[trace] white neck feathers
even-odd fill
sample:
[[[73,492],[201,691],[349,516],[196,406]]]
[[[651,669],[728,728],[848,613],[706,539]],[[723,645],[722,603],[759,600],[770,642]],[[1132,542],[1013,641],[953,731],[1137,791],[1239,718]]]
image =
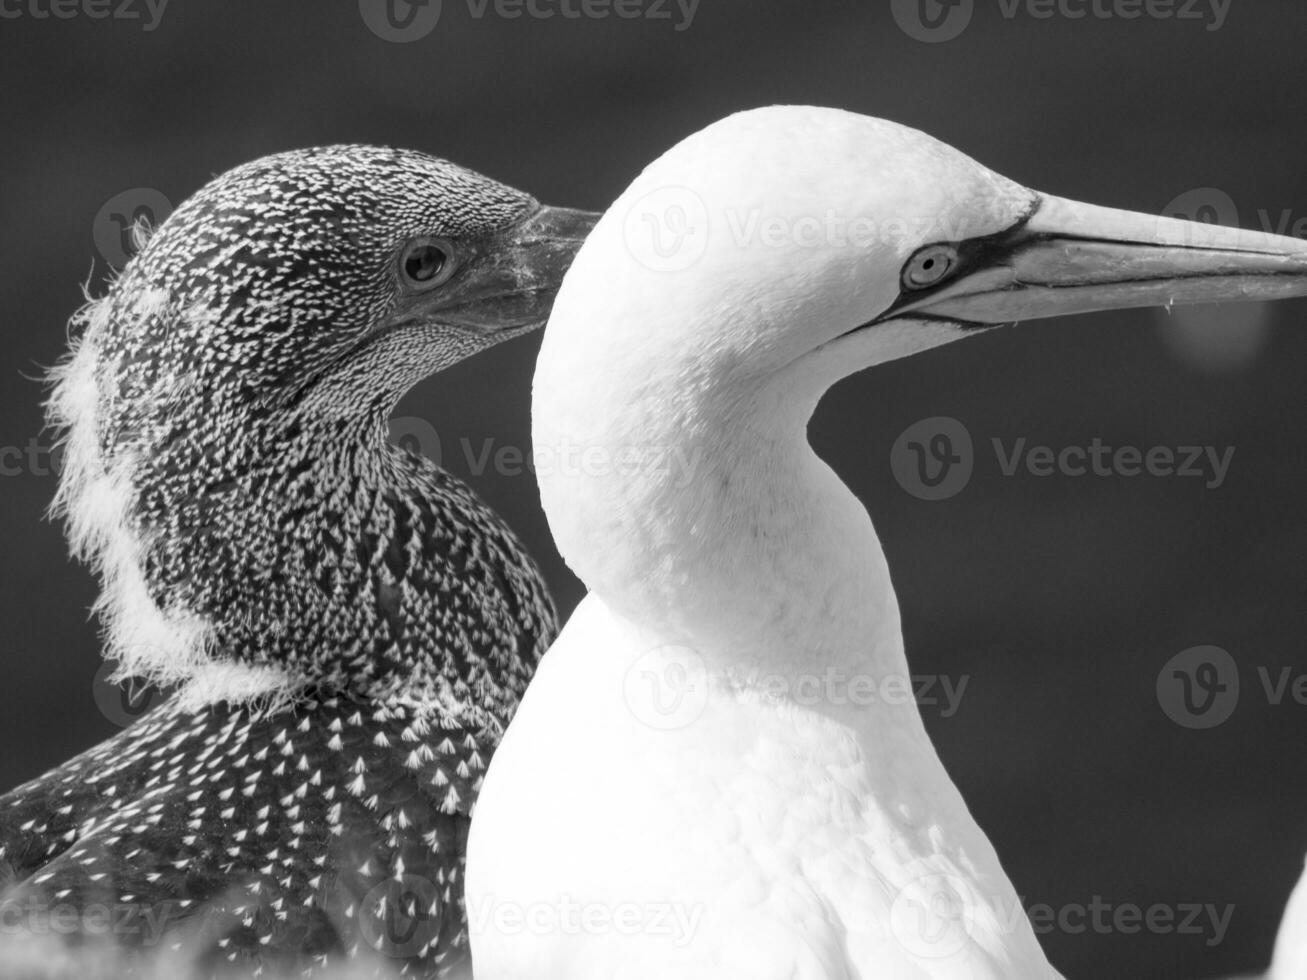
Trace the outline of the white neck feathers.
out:
[[[118,662],[114,680],[139,679],[163,688],[183,686],[178,695],[192,707],[223,700],[252,701],[273,707],[293,693],[293,682],[282,671],[215,662],[209,655],[210,626],[204,618],[181,606],[162,606],[150,595],[142,564],[149,543],[131,516],[134,504],[136,460],[130,450],[109,455],[105,448],[104,417],[114,395],[104,380],[112,375],[105,350],[112,317],[145,318],[159,316],[170,300],[166,291],[145,292],[126,312],[114,297],[89,302],[73,320],[82,330],[67,359],[51,372],[53,390],[47,406],[50,424],[62,430],[63,464],[52,513],[65,518],[72,555],[89,563],[102,579],[102,590],[95,607],[103,623],[105,657]]]

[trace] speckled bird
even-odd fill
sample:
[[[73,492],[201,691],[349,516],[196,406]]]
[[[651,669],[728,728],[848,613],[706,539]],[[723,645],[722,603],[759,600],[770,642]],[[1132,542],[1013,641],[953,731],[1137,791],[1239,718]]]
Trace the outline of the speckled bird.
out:
[[[202,188],[151,234],[108,290],[79,313],[72,353],[54,374],[49,420],[64,431],[65,461],[55,509],[65,517],[73,552],[99,571],[106,654],[118,662],[117,677],[174,690],[172,698],[112,739],[0,798],[0,865],[11,880],[4,899],[5,937],[69,932],[78,944],[109,936],[114,954],[170,964],[171,975],[321,975],[344,962],[411,977],[453,976],[467,968],[462,869],[469,817],[486,763],[555,628],[555,613],[537,567],[505,524],[467,488],[427,459],[388,443],[388,418],[401,396],[422,378],[489,346],[543,324],[561,277],[595,216],[542,206],[531,196],[444,161],[402,149],[347,145],[277,154],[234,169]]]

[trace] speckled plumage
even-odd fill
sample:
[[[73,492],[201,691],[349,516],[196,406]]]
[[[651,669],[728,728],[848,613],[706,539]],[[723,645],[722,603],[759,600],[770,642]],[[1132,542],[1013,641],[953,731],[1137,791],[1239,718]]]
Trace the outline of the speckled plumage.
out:
[[[501,239],[542,209],[532,198],[456,166],[409,151],[343,145],[282,154],[235,169],[202,189],[160,227],[103,298],[87,306],[71,358],[58,372],[51,419],[67,430],[67,459],[59,496],[75,552],[101,571],[107,654],[119,660],[119,675],[179,686],[175,698],[116,737],[0,798],[0,858],[14,880],[3,911],[34,927],[54,908],[81,910],[104,904],[164,918],[147,943],[115,929],[114,946],[161,956],[175,947],[188,969],[309,972],[371,948],[381,969],[435,977],[460,967],[466,948],[460,877],[468,819],[482,770],[555,628],[555,615],[538,570],[509,530],[471,491],[430,462],[386,443],[387,419],[397,400],[419,379],[536,322],[500,331],[464,325],[458,311],[483,304]],[[413,289],[396,259],[415,237],[439,236],[459,263],[447,287]],[[400,910],[401,933],[423,930],[423,943],[395,942],[396,906],[425,903],[413,922]],[[536,301],[551,285],[514,268],[509,276]]]
[[[378,968],[422,976],[458,966],[466,953],[461,931],[461,871],[469,803],[475,798],[487,754],[473,733],[437,730],[407,709],[335,694],[268,718],[226,703],[190,712],[166,706],[117,736],[28,785],[9,811],[8,857],[20,868],[39,868],[6,899],[38,928],[49,907],[107,907],[120,926],[114,938],[131,950],[175,954],[209,974],[254,963],[290,975],[375,951]],[[421,906],[396,913],[382,902],[420,900]]]

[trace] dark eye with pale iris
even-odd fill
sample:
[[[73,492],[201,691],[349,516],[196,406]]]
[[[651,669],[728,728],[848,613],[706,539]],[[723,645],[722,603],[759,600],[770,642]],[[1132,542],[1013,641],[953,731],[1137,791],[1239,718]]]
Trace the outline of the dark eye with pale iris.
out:
[[[957,265],[958,257],[957,251],[952,245],[934,245],[923,248],[910,258],[903,271],[902,280],[905,289],[923,289],[937,284],[949,275]]]
[[[407,242],[400,255],[399,270],[404,283],[411,288],[423,290],[433,288],[447,281],[453,274],[455,266],[452,246],[444,240],[432,237],[420,237]]]

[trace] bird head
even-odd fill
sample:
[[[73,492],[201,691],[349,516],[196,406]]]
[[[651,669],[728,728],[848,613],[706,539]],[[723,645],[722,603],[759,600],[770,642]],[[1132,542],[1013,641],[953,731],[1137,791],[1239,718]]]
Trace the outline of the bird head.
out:
[[[1307,241],[1079,204],[1025,188],[923,133],[886,121],[830,109],[775,106],[733,115],[681,141],[646,168],[604,215],[577,256],[558,295],[536,368],[532,427],[542,501],[559,550],[592,591],[648,597],[656,568],[667,567],[668,592],[685,608],[675,575],[700,548],[705,566],[733,569],[704,514],[723,508],[742,542],[749,513],[760,485],[779,480],[774,459],[807,461],[811,453],[764,453],[774,445],[807,447],[807,424],[821,395],[837,380],[864,368],[958,340],[1003,324],[1102,309],[1307,295]],[[541,466],[568,453],[595,464]],[[618,537],[638,542],[626,550],[610,546]]]
[[[293,403],[324,383],[333,397],[385,410],[418,378],[524,330],[542,325],[563,272],[592,221],[590,214],[544,207],[527,194],[450,163],[412,151],[368,146],[333,146],[278,154],[240,166],[214,180],[185,202],[150,237],[111,290],[112,318],[99,335],[105,372],[114,372],[119,401],[144,402],[151,413],[172,387],[229,409],[267,412]],[[317,399],[319,410],[332,410],[332,398]]]
[[[66,512],[73,549],[101,569],[110,654],[121,660],[120,674],[173,682],[191,675],[215,645],[271,650],[270,636],[291,634],[294,617],[329,615],[322,596],[365,602],[337,580],[369,560],[348,554],[359,542],[329,539],[356,535],[375,515],[357,512],[391,482],[427,486],[429,475],[385,450],[386,417],[417,380],[498,342],[543,324],[564,272],[595,216],[542,206],[529,195],[448,162],[402,149],[347,145],[280,153],[236,168],[203,187],[153,231],[104,296],[84,308],[72,356],[56,371],[50,418],[65,430],[66,454],[57,507]],[[316,553],[332,572],[307,567]]]
[[[1027,189],[924,133],[890,122],[838,110],[808,107],[772,107],[735,114],[689,137],[651,164],[607,212],[568,277],[550,333],[588,333],[582,345],[613,364],[613,345],[638,344],[647,363],[680,357],[721,388],[821,364],[820,387],[853,371],[1014,322],[1106,309],[1307,295],[1307,241],[1082,204]],[[637,339],[614,328],[641,310]],[[601,292],[581,285],[589,280],[621,285]]]

